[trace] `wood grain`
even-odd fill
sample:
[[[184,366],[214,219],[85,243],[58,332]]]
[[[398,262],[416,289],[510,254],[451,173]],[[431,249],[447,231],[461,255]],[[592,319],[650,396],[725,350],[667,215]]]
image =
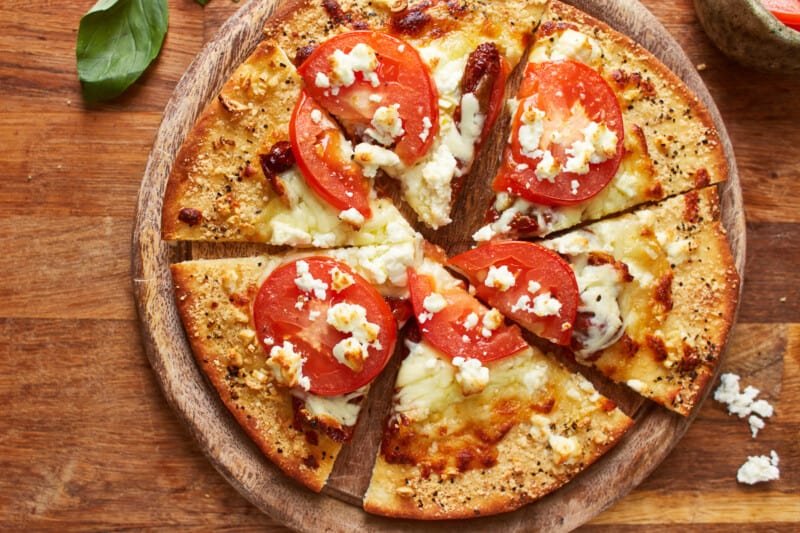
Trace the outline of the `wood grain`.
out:
[[[453,527],[453,523],[418,523],[388,519],[364,514],[359,504],[371,472],[371,462],[362,458],[375,456],[384,410],[370,403],[357,446],[350,448],[321,495],[313,494],[291,483],[261,456],[221,405],[215,393],[199,376],[190,350],[182,334],[174,305],[168,264],[179,255],[159,238],[161,199],[169,170],[178,148],[194,120],[221,84],[258,41],[258,31],[269,12],[271,3],[252,3],[234,16],[191,65],[169,103],[144,175],[134,233],[135,290],[148,355],[168,398],[221,473],[254,504],[291,526],[303,530],[347,530],[353,527],[400,531],[411,526],[433,531]],[[471,529],[520,531],[532,527],[551,530],[568,530],[577,527],[642,481],[659,463],[680,438],[692,420],[641,403],[641,408],[630,413],[638,422],[618,446],[572,482],[554,494],[516,512],[466,522]],[[721,187],[724,220],[741,274],[744,266],[744,220],[737,171],[725,130],[711,99],[690,62],[649,13],[633,2],[615,3],[611,6],[595,2],[577,2],[580,7],[644,43],[687,83],[704,102],[717,123],[730,165],[729,181]],[[467,187],[466,194],[456,204],[453,224],[434,233],[423,231],[429,239],[455,253],[468,247],[477,216],[487,201],[484,187]],[[394,381],[386,374],[377,387],[389,392]],[[500,153],[505,134],[495,136],[494,152]],[[372,394],[367,403],[389,396]],[[593,488],[599,485],[610,488],[600,494]],[[311,512],[323,508],[327,512]]]
[[[0,402],[0,531],[202,530],[288,532],[282,524],[245,500],[211,465],[192,436],[167,403],[144,354],[133,305],[128,256],[138,186],[161,115],[176,84],[202,46],[241,5],[228,0],[213,0],[204,9],[191,0],[170,0],[170,30],[159,61],[131,91],[116,101],[92,107],[82,104],[74,66],[74,42],[79,18],[94,2],[65,3],[48,0],[6,0],[0,4],[0,107],[4,170],[0,185],[0,253],[3,258],[0,295],[7,304],[0,309]],[[748,262],[740,318],[721,370],[740,373],[743,383],[757,385],[777,409],[758,438],[752,440],[746,422],[727,415],[717,402],[706,401],[688,432],[667,458],[637,489],[582,528],[593,531],[797,531],[800,526],[800,412],[792,408],[800,399],[800,322],[797,308],[800,260],[793,236],[800,230],[800,165],[800,108],[797,104],[799,75],[764,74],[739,66],[714,49],[697,22],[690,0],[642,1],[680,44],[694,65],[706,65],[700,73],[724,119],[739,163],[748,227]],[[769,453],[774,448],[781,457],[781,480],[748,488],[734,482],[735,471],[748,455]]]

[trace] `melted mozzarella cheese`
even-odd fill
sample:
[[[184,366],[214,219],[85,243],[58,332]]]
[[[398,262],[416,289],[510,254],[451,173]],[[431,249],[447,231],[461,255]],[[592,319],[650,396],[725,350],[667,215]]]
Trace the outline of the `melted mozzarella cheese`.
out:
[[[295,395],[304,400],[305,406],[309,413],[316,417],[330,417],[342,426],[354,426],[357,421],[361,406],[361,401],[354,401],[366,395],[368,385],[348,394],[332,396],[322,396],[308,393]]]

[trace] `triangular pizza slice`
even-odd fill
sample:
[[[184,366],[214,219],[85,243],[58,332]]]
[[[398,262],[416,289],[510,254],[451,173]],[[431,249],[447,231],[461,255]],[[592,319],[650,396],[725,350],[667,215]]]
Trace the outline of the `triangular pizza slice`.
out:
[[[234,417],[270,460],[292,477],[313,490],[321,491],[344,441],[349,441],[370,383],[394,352],[398,327],[395,317],[411,316],[402,310],[407,306],[406,268],[419,260],[418,242],[394,244],[235,259],[197,260],[172,265],[178,308],[188,339],[198,363]]]
[[[421,335],[406,338],[407,355],[401,364],[395,387],[393,403],[364,504],[366,511],[389,516],[421,519],[468,518],[513,510],[546,494],[566,483],[614,445],[633,422],[581,375],[568,370],[523,340],[518,327],[506,325],[497,309],[488,309],[468,293],[464,283],[452,277],[440,263],[427,259],[409,276],[409,290]]]
[[[712,378],[735,315],[739,280],[720,215],[716,189],[712,187],[680,195],[622,216],[606,219],[538,243],[511,241],[486,244],[451,259],[450,264],[463,272],[477,288],[478,295],[536,334],[567,347],[577,362],[595,367],[611,379],[624,383],[643,396],[686,416],[698,402],[707,382]]]
[[[719,136],[708,111],[680,80],[644,48],[597,20],[566,4],[552,1],[536,33],[519,92],[510,102],[512,114],[510,135],[499,170],[492,183],[496,195],[487,212],[485,223],[473,236],[479,241],[541,236],[683,192],[726,180],[727,166]]]

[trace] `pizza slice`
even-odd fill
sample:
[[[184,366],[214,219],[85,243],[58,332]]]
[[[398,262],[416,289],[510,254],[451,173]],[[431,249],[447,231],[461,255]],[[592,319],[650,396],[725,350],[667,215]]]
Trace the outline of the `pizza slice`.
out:
[[[393,314],[402,317],[407,301],[406,268],[418,261],[418,243],[384,245],[236,259],[198,260],[172,265],[179,312],[197,362],[235,418],[271,461],[289,475],[316,492],[322,489],[343,443],[350,439],[371,380],[376,377],[394,352],[398,326]]]
[[[621,216],[600,221],[540,243],[516,242],[488,243],[451,259],[450,264],[466,275],[477,288],[478,295],[503,311],[525,328],[549,340],[567,346],[577,362],[595,367],[613,380],[627,384],[631,389],[682,415],[689,415],[715,370],[733,320],[738,296],[738,276],[720,218],[717,190],[712,187],[684,194]],[[577,283],[577,302],[567,280],[572,277]],[[567,265],[572,271],[567,276],[562,265]]]
[[[406,338],[407,354],[400,367],[391,410],[363,505],[366,511],[387,516],[420,519],[453,519],[488,515],[516,509],[558,488],[591,464],[617,442],[633,422],[612,401],[600,395],[589,381],[565,368],[524,341],[518,327],[506,325],[498,310],[486,308],[467,292],[463,283],[450,276],[442,265],[428,259],[409,275],[409,290],[421,336]]]
[[[218,96],[203,113],[178,154],[168,181],[162,213],[162,236],[169,240],[239,241],[260,242],[276,245],[325,248],[346,245],[355,246],[412,241],[415,233],[390,200],[378,197],[361,183],[362,203],[357,206],[372,216],[366,217],[356,208],[332,205],[306,179],[298,166],[291,146],[289,133],[293,112],[300,98],[302,82],[294,66],[281,49],[263,41],[251,56],[235,71]],[[314,110],[309,110],[304,120],[321,128],[309,119]]]
[[[492,187],[496,195],[486,215],[486,224],[473,235],[476,241],[541,236],[650,202],[726,180],[727,164],[713,121],[704,106],[672,72],[636,43],[597,20],[561,2],[552,1],[537,31],[517,98],[510,100],[512,116],[510,137]]]

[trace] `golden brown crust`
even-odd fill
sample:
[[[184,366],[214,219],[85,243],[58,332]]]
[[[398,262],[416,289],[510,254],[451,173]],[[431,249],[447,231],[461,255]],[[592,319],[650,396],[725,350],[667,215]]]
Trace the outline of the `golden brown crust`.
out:
[[[264,363],[266,356],[257,340],[249,306],[266,262],[266,257],[210,261],[196,261],[172,265],[178,309],[197,362],[219,394],[222,401],[265,455],[288,475],[316,492],[322,489],[342,445],[323,433],[307,426],[299,428],[295,421],[293,398],[288,389],[275,385]]]
[[[402,461],[402,455],[412,452],[394,447],[379,454],[364,501],[364,508],[369,512],[393,517],[436,520],[477,517],[511,511],[542,497],[568,482],[617,443],[633,422],[607,399],[600,396],[584,378],[565,369],[550,358],[536,351],[531,357],[535,365],[547,366],[547,382],[521,396],[514,393],[516,384],[499,386],[484,399],[464,398],[453,401],[449,408],[461,413],[472,413],[501,408],[504,416],[515,422],[492,448],[494,462],[485,466],[461,468],[458,462],[471,454],[469,450],[450,449],[458,435],[443,432],[432,440],[437,444],[427,449],[446,449],[445,454],[458,457],[454,464],[431,468],[429,464],[443,461],[433,452]],[[406,431],[423,435],[432,427],[437,427],[438,414],[428,420],[412,421]],[[534,405],[533,414],[519,417],[529,403]],[[478,434],[491,429],[483,423]],[[500,371],[490,365],[490,376]],[[441,420],[450,420],[449,414],[442,414]]]
[[[593,365],[613,380],[625,383],[641,394],[683,415],[689,414],[715,371],[735,315],[739,281],[725,232],[719,219],[719,204],[716,188],[710,187],[668,199],[659,204],[625,215],[591,224],[583,229],[543,243],[566,256],[573,264],[585,253],[601,252],[626,265],[633,279],[623,284],[618,299],[625,332],[618,341],[597,353],[588,353],[577,359]],[[576,238],[585,237],[586,247],[576,246]]]

